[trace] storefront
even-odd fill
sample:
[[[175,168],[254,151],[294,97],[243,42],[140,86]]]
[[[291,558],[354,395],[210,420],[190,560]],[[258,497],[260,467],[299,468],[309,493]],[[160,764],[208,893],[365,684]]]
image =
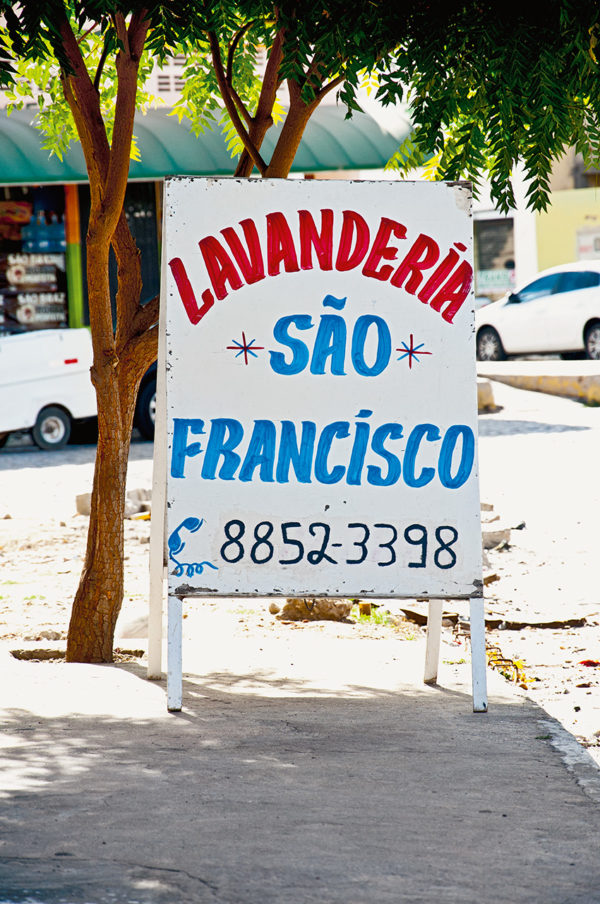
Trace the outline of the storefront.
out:
[[[80,146],[72,145],[62,161],[42,147],[42,135],[32,124],[36,109],[26,109],[8,114],[0,110],[0,334],[52,328],[86,326],[89,322],[85,273],[85,236],[90,204],[85,166]],[[162,180],[168,175],[230,176],[235,166],[220,132],[207,132],[197,139],[186,124],[164,110],[153,110],[136,118],[135,133],[140,159],[131,161],[130,179],[125,202],[125,215],[142,255],[143,302],[159,292],[159,277]],[[293,168],[295,174],[344,171],[346,177],[354,170],[381,169],[396,150],[402,137],[387,131],[366,113],[346,120],[344,107],[323,106],[312,116]],[[264,150],[268,156],[278,133],[273,128],[265,140]],[[116,268],[113,263],[111,290],[116,293]],[[406,135],[411,130],[408,121],[401,122]]]
[[[42,329],[67,326],[69,321],[67,300],[65,216],[65,193],[63,187],[46,186],[37,188],[21,187],[4,187],[0,202],[0,328],[4,333],[19,332],[25,329]]]

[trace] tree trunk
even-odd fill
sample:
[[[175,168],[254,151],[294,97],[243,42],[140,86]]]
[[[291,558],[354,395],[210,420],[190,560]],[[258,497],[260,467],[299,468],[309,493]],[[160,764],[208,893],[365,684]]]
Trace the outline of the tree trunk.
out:
[[[306,105],[300,99],[296,100],[292,99],[289,110],[283,124],[282,129],[267,168],[265,176],[275,178],[287,178],[294,160],[308,122],[317,104]]]
[[[145,311],[139,305],[141,285],[139,253],[125,221],[123,206],[128,176],[136,99],[138,69],[149,25],[146,8],[140,7],[128,18],[119,10],[111,16],[120,43],[116,57],[117,87],[114,131],[109,144],[101,108],[99,91],[92,80],[67,14],[58,15],[57,24],[68,63],[62,73],[63,89],[74,118],[86,162],[90,184],[91,206],[87,237],[87,283],[93,355],[92,380],[96,390],[99,430],[86,557],[71,615],[67,644],[67,662],[112,662],[114,633],[122,602],[124,579],[123,524],[128,454],[139,380],[157,352],[153,326],[154,304]],[[111,310],[109,279],[109,251],[112,243],[118,262],[117,323],[115,332]]]
[[[102,229],[103,212],[100,207],[91,211],[87,242],[87,269],[94,358],[91,374],[96,391],[98,415],[98,439],[85,563],[73,605],[67,640],[67,662],[113,662],[114,633],[123,598],[124,573],[123,524],[128,457],[138,385],[144,370],[144,349],[116,345],[111,314],[108,269],[110,239]],[[137,299],[130,296],[140,292],[135,273],[139,268],[139,255],[135,242],[124,242],[121,237],[118,247],[119,270],[129,270],[130,280],[119,279],[120,308],[135,310]]]
[[[123,597],[124,573],[123,547],[124,535],[123,527],[127,466],[134,407],[130,388],[120,384],[115,372],[98,389],[99,431],[92,497],[92,505],[85,563],[73,605],[68,635],[67,662],[113,662],[113,646],[115,629]]]

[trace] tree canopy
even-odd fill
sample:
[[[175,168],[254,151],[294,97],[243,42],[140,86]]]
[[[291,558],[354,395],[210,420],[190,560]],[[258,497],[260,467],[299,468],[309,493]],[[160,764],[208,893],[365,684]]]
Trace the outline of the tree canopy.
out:
[[[600,157],[600,75],[596,51],[600,34],[599,5],[589,0],[549,0],[542,10],[533,4],[486,2],[455,2],[438,6],[439,12],[445,7],[447,15],[429,15],[431,4],[418,4],[410,33],[396,51],[394,76],[407,85],[415,131],[395,157],[396,166],[427,164],[435,178],[468,178],[477,186],[483,176],[491,181],[492,197],[503,211],[515,205],[510,176],[521,160],[529,186],[529,204],[535,209],[543,209],[548,203],[549,177],[553,162],[572,146],[582,153],[586,165],[597,165]],[[382,100],[390,103],[396,96],[383,85]]]
[[[518,162],[523,163],[532,208],[540,209],[547,205],[551,164],[571,146],[583,154],[586,165],[596,164],[600,156],[600,84],[597,54],[600,31],[598,4],[589,0],[549,0],[542,13],[530,5],[479,0],[415,3],[404,0],[329,0],[275,3],[262,0],[151,3],[57,0],[11,3],[1,0],[6,22],[2,75],[10,80],[11,66],[46,86],[47,102],[43,103],[40,116],[51,146],[60,151],[76,133],[63,111],[57,65],[68,72],[69,62],[57,22],[64,9],[79,29],[79,39],[97,87],[102,87],[103,109],[110,137],[117,81],[112,60],[120,43],[114,15],[143,15],[149,26],[139,71],[142,85],[153,64],[175,54],[185,54],[184,87],[176,112],[189,117],[198,133],[222,117],[231,150],[240,154],[235,174],[286,175],[310,115],[326,94],[335,93],[351,114],[359,110],[358,86],[368,84],[384,106],[408,100],[415,128],[390,164],[405,171],[424,165],[431,178],[470,179],[476,188],[484,178],[490,180],[493,198],[504,211],[515,203],[510,179]],[[261,158],[261,144],[268,127],[279,118],[285,121],[271,160]],[[284,110],[276,95],[283,83],[289,91],[289,110]],[[262,72],[255,67],[262,47],[267,52]]]

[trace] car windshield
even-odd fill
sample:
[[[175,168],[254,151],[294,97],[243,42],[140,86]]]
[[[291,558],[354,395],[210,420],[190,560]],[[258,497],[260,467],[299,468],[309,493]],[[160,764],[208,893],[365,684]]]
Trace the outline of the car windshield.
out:
[[[557,289],[561,274],[550,274],[535,280],[531,283],[519,291],[516,295],[510,297],[521,302],[528,302],[538,298],[553,294]]]

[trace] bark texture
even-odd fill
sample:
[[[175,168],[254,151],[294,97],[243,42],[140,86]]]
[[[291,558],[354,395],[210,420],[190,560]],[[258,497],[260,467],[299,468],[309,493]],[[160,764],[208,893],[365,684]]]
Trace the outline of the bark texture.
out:
[[[120,12],[113,15],[121,46],[116,59],[118,84],[113,142],[109,145],[96,85],[92,79],[66,16],[57,21],[69,65],[63,73],[63,88],[77,126],[90,181],[91,207],[87,236],[87,279],[93,355],[91,374],[97,397],[99,438],[97,448],[86,558],[72,610],[67,643],[67,661],[112,662],[114,634],[123,595],[123,522],[128,455],[138,386],[145,371],[156,356],[157,340],[158,298],[144,307],[140,306],[141,283],[140,256],[123,212],[136,101],[138,67],[148,28],[145,9],[140,9],[127,22]],[[109,253],[111,244],[116,254],[118,278],[116,327],[112,319],[109,285]]]

